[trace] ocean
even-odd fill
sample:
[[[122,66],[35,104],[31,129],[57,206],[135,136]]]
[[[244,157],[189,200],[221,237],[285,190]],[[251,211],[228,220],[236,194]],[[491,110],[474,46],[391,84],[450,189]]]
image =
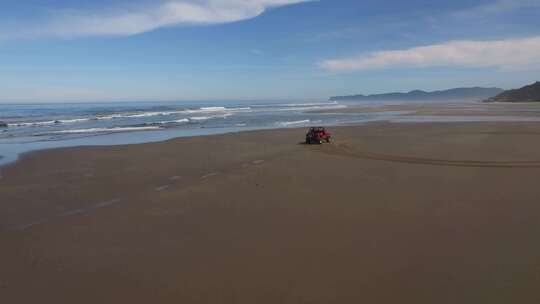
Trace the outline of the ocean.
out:
[[[344,113],[317,113],[312,111],[342,109],[348,106],[337,102],[266,102],[262,101],[252,102],[154,102],[63,104],[0,104],[0,121],[8,125],[0,129],[0,165],[15,161],[22,153],[38,150],[65,147],[92,145],[132,144],[165,140],[178,137],[218,134],[248,130],[297,127],[305,127],[313,125],[327,126],[357,123],[385,117],[393,113],[350,114]]]
[[[0,104],[0,123],[8,125],[0,127],[0,165],[8,164],[18,159],[21,154],[33,151],[66,147],[132,144],[161,141],[179,137],[211,135],[254,130],[316,126],[333,126],[358,124],[376,121],[405,122],[535,121],[540,121],[536,109],[526,109],[522,116],[476,115],[457,116],[445,115],[415,115],[415,111],[378,111],[372,109],[401,103],[371,103],[319,101],[308,102],[262,101],[223,101],[221,102],[148,102],[45,104]],[[445,104],[446,108],[460,108],[476,114],[491,110],[488,105],[480,103]],[[342,110],[358,106],[370,107],[370,111],[363,112]]]

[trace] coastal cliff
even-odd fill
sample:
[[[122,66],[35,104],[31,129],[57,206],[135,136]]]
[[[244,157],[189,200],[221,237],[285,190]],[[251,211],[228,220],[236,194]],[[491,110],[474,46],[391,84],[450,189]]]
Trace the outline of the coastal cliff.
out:
[[[508,90],[490,99],[486,100],[486,102],[511,102],[509,103],[516,102],[540,102],[540,82],[537,81],[533,84],[520,88],[521,89]]]

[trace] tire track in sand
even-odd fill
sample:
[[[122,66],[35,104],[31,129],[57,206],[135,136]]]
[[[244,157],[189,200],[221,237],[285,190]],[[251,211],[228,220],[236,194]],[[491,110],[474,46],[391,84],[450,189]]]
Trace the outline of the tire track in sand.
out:
[[[458,160],[438,159],[414,157],[377,153],[376,153],[355,149],[346,144],[342,143],[318,150],[323,153],[331,155],[373,160],[411,164],[440,166],[461,167],[497,168],[540,168],[540,161],[489,161],[467,160]]]

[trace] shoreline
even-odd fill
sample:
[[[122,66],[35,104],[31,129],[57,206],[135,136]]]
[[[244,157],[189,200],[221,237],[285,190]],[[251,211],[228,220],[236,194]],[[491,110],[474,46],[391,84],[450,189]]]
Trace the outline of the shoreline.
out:
[[[20,153],[12,160],[6,163],[0,162],[0,169],[1,169],[7,166],[13,165],[22,160],[25,156],[46,151],[55,150],[69,149],[73,148],[98,147],[129,146],[164,142],[176,139],[183,138],[202,137],[247,132],[253,132],[271,129],[269,128],[265,128],[249,130],[240,130],[236,131],[232,130],[227,130],[231,128],[225,128],[224,130],[201,135],[187,135],[183,136],[167,137],[164,139],[160,139],[131,143],[111,144],[107,143],[103,144],[90,144],[70,145],[46,148],[38,148]],[[96,138],[100,136],[115,135],[128,135],[139,134],[144,135],[144,131],[140,132],[113,133],[102,135],[94,135],[77,138],[75,140],[80,140],[92,138]],[[59,140],[57,141],[47,141],[50,142],[68,143],[70,140]],[[283,130],[288,128],[279,128]],[[163,129],[162,131],[167,131],[167,129]]]
[[[371,105],[346,105],[347,109],[310,110],[305,113],[328,114],[365,114],[369,115],[378,114],[373,117],[364,117],[358,121],[343,123],[322,124],[329,127],[350,126],[381,122],[386,123],[443,123],[454,122],[458,123],[471,122],[501,122],[540,121],[540,108],[530,104],[504,104],[462,103],[418,103]],[[165,141],[177,138],[247,132],[261,130],[277,130],[300,127],[295,125],[288,126],[284,125],[275,125],[271,126],[247,127],[204,128],[183,131],[173,128],[162,128],[152,131],[128,132],[113,132],[106,134],[99,134],[56,140],[33,141],[21,144],[7,142],[0,145],[5,147],[4,157],[0,159],[0,168],[17,163],[22,156],[29,153],[53,149],[59,149],[67,147],[82,147],[105,146],[140,144]],[[301,120],[307,124],[314,125],[318,122],[309,122]]]
[[[99,149],[124,148],[122,149],[133,148],[138,148],[145,146],[156,144],[165,144],[185,139],[199,139],[206,138],[211,139],[219,136],[240,134],[249,135],[255,135],[267,131],[274,131],[278,132],[289,131],[298,131],[298,134],[303,134],[308,127],[295,127],[285,128],[272,128],[238,131],[232,131],[221,133],[203,135],[181,136],[163,140],[129,144],[83,145],[52,148],[47,148],[25,152],[21,154],[15,161],[4,164],[0,164],[0,169],[4,169],[7,167],[15,166],[20,162],[22,162],[29,158],[39,158],[41,154],[60,152],[78,151],[87,149],[92,150]],[[330,130],[340,128],[357,128],[378,125],[404,125],[408,126],[431,125],[439,125],[443,124],[454,125],[478,125],[498,123],[507,124],[528,124],[537,122],[525,121],[439,121],[426,121],[422,122],[416,121],[401,121],[397,122],[387,121],[368,121],[366,122],[353,124],[332,126],[327,126]],[[299,136],[299,144],[303,141]],[[5,158],[1,154],[0,159]],[[523,161],[526,162],[537,162],[535,161]],[[540,125],[540,120],[537,124]]]
[[[540,122],[540,117],[528,116],[503,116],[495,114],[473,116],[438,113],[424,113],[420,115],[411,112],[406,114],[401,117],[398,116],[392,119],[368,120],[361,122],[337,124],[338,125],[326,125],[326,127],[333,128],[352,126],[361,126],[371,124],[383,123],[394,124],[426,124],[467,123],[491,123],[495,122],[504,123],[529,122]],[[5,162],[6,156],[0,156],[0,170],[8,166],[15,164],[23,159],[26,155],[30,155],[44,151],[61,149],[93,147],[128,146],[164,142],[181,138],[203,137],[230,134],[235,134],[247,132],[254,132],[270,130],[305,129],[309,127],[298,127],[294,126],[288,127],[281,126],[277,127],[255,127],[251,129],[248,128],[243,130],[235,128],[216,129],[207,134],[171,136],[164,139],[159,139],[144,141],[137,141],[132,143],[108,144],[97,144],[61,145],[56,147],[44,148],[38,148],[18,153],[9,161]],[[374,113],[370,110],[363,107],[352,107],[348,110],[368,111],[365,113]],[[141,132],[128,132],[124,133],[112,133],[105,135],[126,135],[141,134]],[[95,135],[74,139],[79,140],[98,137],[101,135]],[[395,113],[397,110],[392,109],[380,112]],[[69,143],[69,140],[57,142],[64,143]],[[168,131],[166,128],[159,131]],[[320,113],[333,113],[331,111]],[[400,105],[398,108],[404,111]],[[414,109],[417,105],[412,106]],[[457,119],[462,117],[462,120]]]

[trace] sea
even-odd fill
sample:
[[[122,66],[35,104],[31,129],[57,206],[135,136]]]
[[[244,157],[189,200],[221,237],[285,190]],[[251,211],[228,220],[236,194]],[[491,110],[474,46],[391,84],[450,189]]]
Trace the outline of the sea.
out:
[[[352,124],[371,120],[394,114],[390,113],[351,114],[343,113],[330,113],[334,110],[345,108],[349,105],[327,101],[299,102],[273,101],[216,101],[212,102],[140,102],[94,103],[0,104],[0,122],[8,125],[0,128],[0,165],[8,164],[18,159],[21,154],[37,150],[78,146],[89,146],[131,144],[160,141],[178,137],[210,135],[252,130],[282,128]],[[318,113],[322,110],[327,113]]]
[[[331,101],[234,101],[188,102],[145,102],[91,103],[11,104],[0,104],[0,122],[8,125],[0,128],[0,166],[16,161],[24,153],[39,150],[66,147],[134,144],[161,141],[179,137],[212,135],[252,130],[317,126],[335,126],[365,123],[375,121],[440,121],[442,117],[416,117],[405,111],[369,111],[369,113],[358,113],[343,111],[353,104]]]

